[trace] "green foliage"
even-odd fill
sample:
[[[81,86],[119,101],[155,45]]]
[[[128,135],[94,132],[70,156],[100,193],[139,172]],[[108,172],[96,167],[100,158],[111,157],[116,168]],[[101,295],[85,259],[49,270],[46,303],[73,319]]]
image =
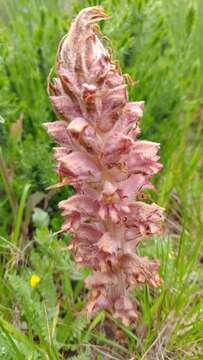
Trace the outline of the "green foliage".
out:
[[[158,358],[175,359],[203,359],[202,272],[202,193],[203,189],[202,170],[202,152],[201,139],[203,119],[202,107],[203,103],[203,12],[202,1],[131,0],[95,1],[88,0],[67,2],[63,0],[8,0],[0,3],[0,182],[0,277],[0,360],[31,359],[97,359],[120,358],[131,359],[136,353],[136,359]],[[161,142],[161,159],[164,164],[163,172],[155,180],[157,191],[150,196],[166,209],[165,235],[146,241],[139,249],[141,254],[160,259],[163,284],[159,289],[154,290],[142,286],[134,291],[139,303],[140,315],[137,324],[127,327],[103,312],[99,313],[90,321],[82,311],[87,295],[83,286],[83,280],[89,274],[89,269],[78,269],[72,259],[68,248],[69,236],[58,233],[61,223],[61,217],[56,205],[59,201],[71,195],[73,191],[70,187],[45,191],[48,186],[57,182],[52,157],[52,145],[42,124],[55,118],[50,106],[46,89],[46,80],[54,61],[59,40],[67,30],[71,20],[81,8],[100,3],[112,17],[109,21],[101,24],[103,32],[112,40],[106,44],[114,49],[114,58],[119,60],[123,71],[139,82],[130,88],[130,99],[145,100],[145,112],[141,123],[142,133],[141,137]],[[34,274],[41,280],[33,288],[30,281]]]

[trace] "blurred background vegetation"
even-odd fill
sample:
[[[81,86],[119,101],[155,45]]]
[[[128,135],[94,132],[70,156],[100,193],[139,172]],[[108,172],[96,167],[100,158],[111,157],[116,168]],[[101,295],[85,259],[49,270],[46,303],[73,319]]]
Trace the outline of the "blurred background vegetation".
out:
[[[34,0],[0,0],[0,248],[0,359],[110,359],[203,359],[203,343],[202,256],[202,192],[203,188],[202,169],[203,79],[203,0],[106,0],[102,1]],[[143,254],[160,259],[162,276],[164,280],[163,287],[155,291],[145,286],[134,291],[140,305],[140,317],[137,324],[127,327],[102,312],[90,321],[81,312],[86,295],[83,285],[83,280],[89,269],[78,270],[75,266],[67,249],[68,236],[59,234],[61,217],[56,204],[73,192],[69,187],[55,191],[45,189],[56,182],[52,152],[53,144],[42,126],[43,122],[55,120],[46,91],[47,77],[54,63],[58,42],[67,30],[72,19],[82,7],[101,4],[111,17],[110,21],[101,24],[102,30],[110,40],[108,45],[114,49],[114,59],[118,60],[124,73],[129,73],[138,83],[129,89],[130,100],[145,100],[145,111],[141,123],[141,137],[162,143],[160,153],[164,168],[155,180],[157,191],[151,198],[166,209],[165,235],[161,238],[156,238],[146,242],[139,250]]]

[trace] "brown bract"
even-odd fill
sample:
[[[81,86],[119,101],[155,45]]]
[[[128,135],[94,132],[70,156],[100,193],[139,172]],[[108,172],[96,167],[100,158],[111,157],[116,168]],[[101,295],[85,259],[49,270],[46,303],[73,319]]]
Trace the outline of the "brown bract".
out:
[[[68,33],[62,40],[59,46],[56,64],[57,77],[49,82],[50,101],[59,120],[45,125],[49,133],[59,146],[55,148],[55,158],[58,164],[57,168],[62,185],[69,183],[75,187],[76,194],[59,204],[65,218],[62,229],[73,234],[70,246],[76,262],[91,267],[93,273],[86,280],[86,285],[90,289],[88,303],[86,309],[90,315],[99,309],[107,309],[126,324],[137,318],[137,305],[131,294],[131,289],[140,284],[161,285],[161,279],[158,273],[159,262],[135,255],[136,248],[142,239],[161,232],[161,225],[163,209],[155,204],[147,204],[139,200],[145,189],[153,187],[149,180],[161,169],[158,154],[159,144],[148,141],[136,140],[139,133],[139,120],[143,113],[144,106],[143,102],[128,102],[128,93],[124,77],[112,59],[111,53],[103,45],[102,36],[96,23],[108,18],[100,6],[83,9],[73,22]]]

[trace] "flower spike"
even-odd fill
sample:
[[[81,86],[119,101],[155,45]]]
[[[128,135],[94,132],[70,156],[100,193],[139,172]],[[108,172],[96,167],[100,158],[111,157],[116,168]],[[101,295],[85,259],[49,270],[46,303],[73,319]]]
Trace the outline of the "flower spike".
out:
[[[143,113],[144,102],[129,102],[126,81],[117,64],[112,59],[111,52],[105,48],[102,42],[102,36],[96,23],[101,20],[106,20],[108,17],[100,6],[83,9],[72,23],[69,32],[62,40],[59,46],[56,64],[57,77],[49,81],[50,100],[58,118],[56,122],[46,123],[45,127],[58,145],[55,149],[55,158],[58,164],[57,169],[62,185],[70,184],[74,186],[76,194],[58,204],[66,218],[62,227],[63,231],[69,231],[72,235],[70,247],[77,263],[92,268],[92,273],[86,280],[86,286],[90,289],[86,308],[89,315],[100,309],[106,309],[127,324],[137,318],[137,305],[131,294],[131,289],[136,286],[147,283],[153,286],[159,286],[162,281],[158,273],[159,263],[137,255],[135,251],[141,240],[147,236],[161,233],[163,209],[155,204],[149,204],[139,201],[145,189],[154,187],[149,181],[161,168],[158,154],[159,144],[150,141],[136,140],[139,133],[139,120]]]

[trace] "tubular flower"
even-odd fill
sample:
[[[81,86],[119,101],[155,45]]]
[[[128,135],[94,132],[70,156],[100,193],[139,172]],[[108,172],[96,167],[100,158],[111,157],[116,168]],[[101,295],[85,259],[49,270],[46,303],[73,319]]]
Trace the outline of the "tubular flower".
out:
[[[144,102],[129,102],[125,78],[112,58],[110,51],[104,48],[102,36],[96,23],[107,18],[102,8],[98,6],[83,9],[73,22],[68,33],[62,40],[59,46],[56,64],[57,77],[49,81],[50,100],[59,121],[44,124],[49,133],[58,145],[55,149],[55,158],[58,164],[57,171],[60,176],[60,182],[57,187],[70,184],[75,188],[76,194],[58,204],[65,218],[62,229],[73,234],[70,246],[76,262],[91,268],[93,273],[86,279],[86,286],[90,288],[86,310],[90,314],[100,309],[108,309],[126,324],[137,318],[137,304],[130,294],[134,286],[147,283],[157,287],[162,283],[158,272],[159,262],[136,255],[135,250],[141,240],[147,236],[160,233],[163,209],[155,204],[144,203],[140,199],[145,189],[153,187],[149,180],[161,169],[158,156],[159,144],[136,139],[139,132],[139,120],[143,113]]]

